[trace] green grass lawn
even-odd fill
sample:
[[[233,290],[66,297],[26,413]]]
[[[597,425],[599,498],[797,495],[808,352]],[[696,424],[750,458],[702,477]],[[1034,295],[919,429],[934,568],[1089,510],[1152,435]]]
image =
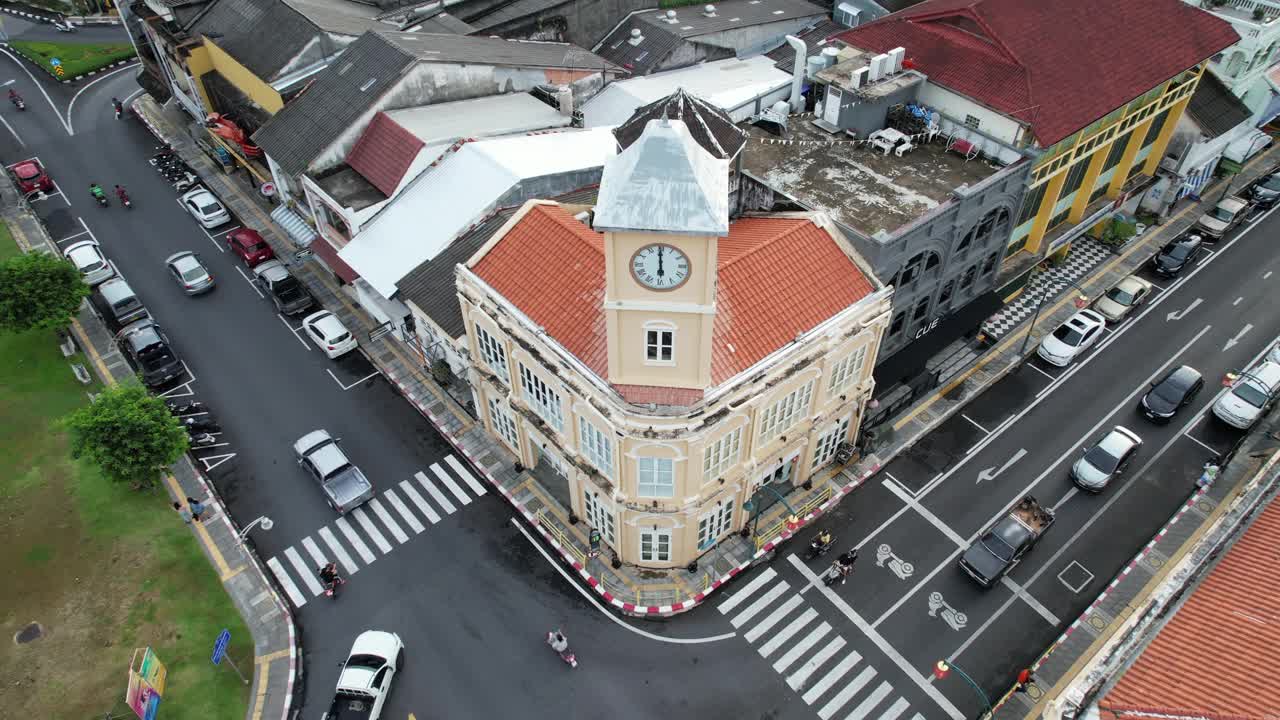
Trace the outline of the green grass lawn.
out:
[[[88,401],[85,387],[74,378],[69,362],[85,362],[84,357],[62,358],[54,332],[0,335],[0,565],[6,569],[6,581],[0,584],[0,610],[8,636],[0,644],[0,703],[6,716],[29,718],[100,718],[124,697],[133,649],[152,646],[168,673],[159,716],[168,720],[189,719],[243,720],[250,693],[229,668],[212,666],[209,658],[216,635],[224,626],[232,632],[231,657],[247,673],[253,672],[252,640],[196,540],[171,507],[163,491],[141,494],[104,482],[93,467],[71,460],[57,420]],[[33,621],[43,625],[44,637],[18,645],[9,638]],[[15,252],[7,231],[0,222],[0,259]],[[114,707],[118,717],[128,712],[122,704]]]
[[[81,43],[63,43],[20,41],[12,41],[10,45],[51,72],[55,72],[51,60],[55,58],[59,60],[64,71],[63,79],[70,79],[107,66],[112,63],[134,57],[135,53],[133,47],[127,43],[105,45]]]

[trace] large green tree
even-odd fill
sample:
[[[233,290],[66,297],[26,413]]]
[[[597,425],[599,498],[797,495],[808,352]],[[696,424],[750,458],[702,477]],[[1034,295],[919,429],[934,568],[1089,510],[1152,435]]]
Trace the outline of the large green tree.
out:
[[[0,264],[0,331],[19,332],[32,329],[58,329],[66,327],[89,290],[74,266],[64,259],[42,253],[29,253],[13,257]]]
[[[160,398],[152,396],[141,386],[131,384],[108,387],[90,404],[75,411],[64,420],[70,433],[72,450],[75,457],[87,457],[98,466],[106,477],[115,482],[129,483],[136,489],[151,488],[164,471],[188,449],[188,439],[185,431]]]

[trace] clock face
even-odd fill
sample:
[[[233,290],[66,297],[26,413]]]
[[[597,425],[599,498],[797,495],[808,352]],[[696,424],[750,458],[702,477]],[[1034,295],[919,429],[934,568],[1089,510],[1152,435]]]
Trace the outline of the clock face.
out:
[[[634,278],[642,285],[650,289],[660,291],[669,291],[679,288],[688,280],[690,273],[690,264],[686,255],[675,247],[665,244],[654,244],[641,247],[631,258],[631,271]]]

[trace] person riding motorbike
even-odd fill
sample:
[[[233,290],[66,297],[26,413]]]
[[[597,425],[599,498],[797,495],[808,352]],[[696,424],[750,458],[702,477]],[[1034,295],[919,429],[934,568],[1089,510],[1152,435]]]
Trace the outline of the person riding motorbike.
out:
[[[318,573],[325,586],[330,586],[337,583],[342,579],[337,575],[336,562],[330,562],[319,569]]]
[[[822,530],[814,539],[812,544],[813,544],[815,548],[821,548],[830,545],[833,540],[832,533],[828,530]]]
[[[11,102],[16,106],[22,105],[24,101],[18,93],[14,89],[10,89],[8,93],[8,97]]]
[[[123,109],[122,103],[118,99],[113,97],[111,101],[116,117],[119,118],[121,117]]]
[[[100,185],[96,183],[91,183],[90,188],[91,193],[94,198],[100,201],[102,201],[106,199],[105,193]]]
[[[552,649],[559,653],[563,654],[568,648],[567,638],[562,634],[560,630],[555,630],[552,635],[550,644],[551,644]]]
[[[122,203],[126,203],[130,200],[127,192],[123,186],[117,184],[114,188],[115,193]]]
[[[844,584],[848,576],[851,572],[858,556],[858,551],[856,547],[838,556],[834,564],[834,571],[841,579],[841,584]]]

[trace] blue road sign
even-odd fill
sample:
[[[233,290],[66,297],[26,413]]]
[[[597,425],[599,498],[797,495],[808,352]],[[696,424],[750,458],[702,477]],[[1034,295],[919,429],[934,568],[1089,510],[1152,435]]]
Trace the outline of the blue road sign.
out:
[[[50,59],[50,66],[57,67],[61,65],[61,61],[60,58],[54,57]]]
[[[225,655],[230,638],[230,634],[228,629],[223,629],[216,640],[212,656],[212,663],[218,666]]]

